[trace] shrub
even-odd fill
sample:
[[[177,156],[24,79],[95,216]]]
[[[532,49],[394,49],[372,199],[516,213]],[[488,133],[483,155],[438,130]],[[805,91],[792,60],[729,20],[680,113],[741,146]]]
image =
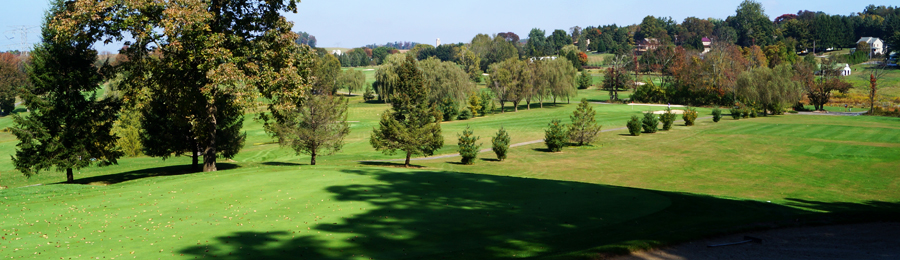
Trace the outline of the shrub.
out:
[[[676,116],[672,111],[670,108],[667,108],[665,113],[660,116],[660,121],[662,121],[663,125],[663,130],[667,131],[671,129],[674,123]]]
[[[631,95],[631,99],[638,102],[651,103],[663,103],[666,98],[665,90],[651,81],[649,81],[642,85],[638,86],[635,90],[633,94]]]
[[[692,126],[698,116],[697,112],[694,108],[686,107],[682,116],[686,126]]]
[[[794,111],[799,111],[797,112],[804,111],[811,111],[811,110],[806,108],[803,103],[802,103],[798,101],[793,107],[792,107]]]
[[[479,110],[479,114],[483,116],[489,114],[494,113],[492,112],[496,109],[496,105],[493,101],[493,96],[492,92],[486,90],[480,92],[479,96],[481,103],[481,107]]]
[[[369,85],[367,85],[364,95],[363,94],[364,101],[371,101],[375,99],[375,93],[372,88],[371,84]]]
[[[568,133],[569,135],[569,140],[580,146],[591,143],[600,132],[601,126],[596,124],[595,113],[586,99],[582,98],[580,104],[570,117],[572,123],[569,127]]]
[[[733,119],[738,120],[741,118],[742,112],[740,108],[736,107],[732,107],[730,110],[731,115]]]
[[[578,89],[588,89],[592,84],[592,77],[587,71],[583,71],[578,78],[577,83],[578,81]]]
[[[438,106],[439,110],[443,113],[443,121],[451,121],[456,119],[459,110],[456,102],[449,98],[444,98]]]
[[[755,108],[749,108],[749,117],[752,118],[756,118],[757,116],[757,109]]]
[[[473,118],[472,112],[467,108],[463,108],[459,110],[459,115],[457,115],[457,119],[460,120],[466,120],[472,118]]]
[[[506,159],[507,155],[507,152],[509,148],[510,137],[502,126],[497,133],[492,139],[492,150],[496,155],[498,160],[502,161]]]
[[[566,147],[568,134],[567,131],[566,126],[561,123],[559,119],[553,119],[548,125],[549,129],[545,130],[545,137],[544,141],[548,148],[552,152],[560,152],[565,145]]]
[[[750,109],[747,107],[743,107],[741,110],[741,117],[747,119],[745,118],[749,118],[750,114]]]
[[[649,133],[653,133],[657,132],[658,128],[659,121],[656,114],[655,114],[651,112],[646,112],[648,113],[645,113],[642,121],[642,125],[644,132]]]
[[[768,110],[770,110],[771,111],[773,115],[783,115],[785,111],[785,107],[781,104],[771,104],[773,105],[769,105]]]
[[[633,115],[631,119],[627,124],[627,128],[628,128],[630,134],[634,136],[639,136],[641,132],[642,123],[640,119],[635,115]]]
[[[469,98],[468,101],[468,111],[469,109],[473,117],[477,117],[482,109],[482,103],[481,99],[479,95],[475,93],[472,93]],[[485,114],[481,113],[482,117]]]
[[[473,132],[468,125],[467,128],[461,133],[463,134],[458,134],[458,151],[462,158],[462,164],[470,165],[474,163],[474,159],[476,158],[480,148],[480,144],[475,144],[475,142],[481,138],[473,136]]]
[[[712,110],[713,120],[714,122],[718,122],[721,120],[722,116],[722,110],[717,107]]]

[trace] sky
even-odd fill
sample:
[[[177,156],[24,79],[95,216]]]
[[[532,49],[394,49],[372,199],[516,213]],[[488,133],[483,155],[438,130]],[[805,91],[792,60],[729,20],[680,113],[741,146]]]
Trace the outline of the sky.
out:
[[[397,41],[406,41],[433,44],[438,37],[444,43],[468,42],[479,33],[491,35],[501,32],[514,32],[524,39],[532,28],[544,29],[548,35],[555,29],[569,30],[573,26],[585,27],[612,24],[624,25],[637,24],[646,16],[671,17],[680,23],[685,17],[712,18],[723,19],[734,13],[741,0],[702,1],[698,0],[584,1],[569,0],[549,1],[526,0],[508,1],[480,0],[431,1],[409,0],[381,1],[331,0],[303,0],[299,5],[297,13],[286,13],[285,17],[294,23],[294,31],[306,31],[318,39],[317,47],[334,47],[351,48]],[[22,39],[26,39],[25,46],[31,47],[40,40],[40,24],[49,4],[48,0],[1,0],[0,13],[0,51],[20,49]],[[795,1],[775,0],[759,0],[763,5],[766,14],[772,19],[783,14],[806,10],[845,15],[862,11],[868,4],[883,5],[899,5],[895,0],[872,0],[868,2],[839,0]],[[99,50],[115,52],[121,47],[121,43],[103,44],[99,43],[94,46]],[[22,32],[26,32],[28,37],[23,37]]]

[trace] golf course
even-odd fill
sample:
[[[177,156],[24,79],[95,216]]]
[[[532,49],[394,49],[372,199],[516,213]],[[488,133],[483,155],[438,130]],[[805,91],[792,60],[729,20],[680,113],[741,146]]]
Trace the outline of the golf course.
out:
[[[900,211],[900,119],[891,117],[785,115],[713,122],[708,108],[698,108],[699,118],[693,127],[678,121],[672,130],[631,137],[625,129],[603,132],[592,146],[568,147],[561,152],[548,152],[542,142],[510,148],[507,159],[499,162],[492,152],[481,152],[474,165],[462,165],[457,157],[413,161],[413,167],[403,168],[402,155],[388,156],[373,149],[367,140],[389,105],[351,96],[349,103],[350,132],[340,153],[320,157],[318,165],[309,165],[309,157],[279,146],[249,114],[245,118],[246,145],[233,160],[220,162],[217,172],[191,172],[189,157],[156,158],[143,156],[120,159],[117,166],[83,168],[75,174],[75,183],[64,183],[64,174],[50,170],[26,179],[7,159],[0,162],[0,208],[0,257],[12,259],[475,259],[500,258],[591,259],[673,244],[714,235],[780,227],[894,220]],[[456,135],[469,125],[484,148],[490,148],[490,138],[502,125],[509,133],[512,144],[541,140],[548,122],[557,118],[567,122],[581,97],[593,102],[605,99],[605,91],[581,90],[573,103],[548,104],[459,121],[441,123],[445,144],[435,155],[456,154]],[[590,104],[603,130],[622,128],[631,116],[666,107]],[[13,155],[17,141],[11,133],[1,132],[0,149]],[[12,126],[11,117],[0,118],[0,128]]]

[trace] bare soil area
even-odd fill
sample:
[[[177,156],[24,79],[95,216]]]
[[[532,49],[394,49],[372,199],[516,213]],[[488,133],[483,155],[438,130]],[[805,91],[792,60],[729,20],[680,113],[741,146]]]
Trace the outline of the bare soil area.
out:
[[[637,252],[630,255],[612,258],[616,260],[653,260],[736,259],[900,259],[900,223],[880,222],[876,223],[808,227],[779,229],[742,233],[695,241],[671,247],[651,251]],[[743,241],[745,236],[749,236],[762,239],[762,243],[748,243],[736,245],[712,247],[707,246]]]

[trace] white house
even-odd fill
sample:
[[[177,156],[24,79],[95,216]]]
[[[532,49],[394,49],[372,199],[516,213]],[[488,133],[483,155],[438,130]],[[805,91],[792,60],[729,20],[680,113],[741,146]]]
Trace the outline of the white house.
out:
[[[851,67],[850,69],[849,64],[845,64],[844,68],[841,71],[841,75],[844,76],[850,76],[851,74]]]
[[[704,36],[701,40],[703,47],[703,52],[701,53],[706,53],[710,51],[712,42],[709,38],[705,37]]]
[[[338,56],[342,55],[342,51],[338,49],[336,49],[332,51],[331,54],[337,56]]]
[[[880,38],[874,37],[862,37],[857,42],[857,43],[861,42],[865,42],[869,45],[871,49],[870,53],[874,55],[883,54],[884,54],[884,43]]]

